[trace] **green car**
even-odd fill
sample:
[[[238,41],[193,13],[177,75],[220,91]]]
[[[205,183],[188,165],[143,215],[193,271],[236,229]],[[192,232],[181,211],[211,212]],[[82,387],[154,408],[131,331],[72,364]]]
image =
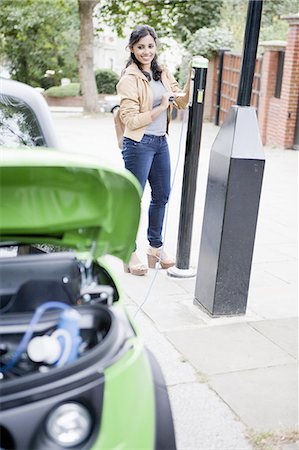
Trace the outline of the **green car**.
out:
[[[47,127],[41,114],[30,101],[37,95],[27,86],[9,81],[9,90],[0,95],[0,132],[9,138],[1,146],[0,200],[0,379],[1,399],[0,422],[0,448],[17,450],[80,449],[107,450],[176,449],[172,417],[166,386],[160,369],[153,355],[145,348],[139,335],[123,305],[121,290],[102,259],[103,254],[111,254],[127,262],[133,249],[140,216],[140,186],[129,172],[112,170],[84,157],[46,148],[47,138],[43,130]],[[34,139],[28,135],[28,130],[35,130]],[[28,137],[36,146],[24,142]],[[15,140],[21,135],[22,146]],[[22,111],[15,112],[22,103]]]

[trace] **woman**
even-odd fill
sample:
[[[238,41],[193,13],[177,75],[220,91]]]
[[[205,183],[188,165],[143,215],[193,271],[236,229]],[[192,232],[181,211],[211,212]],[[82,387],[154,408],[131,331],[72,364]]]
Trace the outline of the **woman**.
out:
[[[131,34],[128,45],[131,54],[121,78],[117,86],[117,91],[120,97],[120,118],[124,126],[124,133],[122,151],[125,167],[134,174],[139,181],[143,190],[148,179],[151,189],[151,201],[149,209],[149,219],[147,236],[150,245],[147,252],[149,268],[154,268],[158,261],[164,270],[174,265],[175,261],[168,257],[163,250],[162,232],[165,209],[170,192],[170,161],[168,145],[166,137],[172,108],[171,100],[177,108],[184,108],[188,105],[189,96],[190,76],[187,83],[185,94],[177,95],[181,92],[178,84],[167,68],[159,65],[157,61],[157,37],[155,31],[149,26],[143,25],[137,27]],[[148,269],[139,259],[135,251],[132,255],[129,263],[124,270],[135,275],[145,275]]]

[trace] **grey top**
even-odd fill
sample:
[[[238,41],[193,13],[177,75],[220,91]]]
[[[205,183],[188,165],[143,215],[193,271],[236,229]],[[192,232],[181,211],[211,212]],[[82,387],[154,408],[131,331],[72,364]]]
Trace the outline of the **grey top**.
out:
[[[147,127],[144,134],[148,134],[158,136],[162,136],[166,134],[167,120],[167,108],[150,124]],[[152,79],[150,83],[153,95],[153,108],[160,105],[162,100],[162,95],[167,91],[161,81],[155,81]]]

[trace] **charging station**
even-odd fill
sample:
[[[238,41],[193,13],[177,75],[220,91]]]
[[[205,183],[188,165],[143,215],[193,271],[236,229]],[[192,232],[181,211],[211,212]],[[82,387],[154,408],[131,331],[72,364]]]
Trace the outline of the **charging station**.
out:
[[[176,261],[176,266],[170,268],[167,272],[169,276],[180,278],[189,278],[196,276],[196,270],[189,268],[193,223],[194,209],[197,181],[198,164],[199,160],[202,128],[206,80],[208,65],[208,59],[201,56],[195,56],[192,60],[192,81],[190,94],[188,122],[184,168],[180,214]]]

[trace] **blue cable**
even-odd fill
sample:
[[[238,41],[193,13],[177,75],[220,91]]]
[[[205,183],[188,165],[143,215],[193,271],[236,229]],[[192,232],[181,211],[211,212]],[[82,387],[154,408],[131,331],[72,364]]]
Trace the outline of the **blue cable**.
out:
[[[61,302],[55,301],[51,301],[45,303],[38,307],[33,316],[30,322],[27,330],[18,346],[10,359],[0,370],[2,373],[6,372],[12,368],[18,360],[23,352],[27,349],[28,344],[32,336],[34,331],[34,327],[38,322],[45,311],[49,309],[64,309],[62,310],[72,309],[72,307]]]

